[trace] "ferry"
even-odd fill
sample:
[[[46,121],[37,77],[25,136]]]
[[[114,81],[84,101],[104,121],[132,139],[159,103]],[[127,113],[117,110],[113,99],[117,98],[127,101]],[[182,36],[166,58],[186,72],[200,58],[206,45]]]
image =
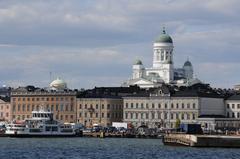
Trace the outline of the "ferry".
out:
[[[72,137],[79,136],[83,135],[81,130],[74,127],[74,125],[70,124],[65,124],[57,120],[53,120],[53,112],[49,111],[47,111],[41,108],[40,110],[36,111],[32,111],[32,118],[29,118],[21,122],[17,121],[13,121],[9,124],[6,124],[6,126],[5,135],[11,137]]]

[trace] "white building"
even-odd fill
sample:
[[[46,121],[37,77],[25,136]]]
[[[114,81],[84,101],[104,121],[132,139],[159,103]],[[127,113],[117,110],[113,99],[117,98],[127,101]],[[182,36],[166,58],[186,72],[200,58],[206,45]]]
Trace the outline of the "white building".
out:
[[[155,41],[153,45],[153,63],[152,67],[148,68],[145,68],[141,60],[137,60],[133,65],[132,68],[133,72],[132,74],[132,78],[126,81],[122,84],[123,86],[138,85],[143,88],[156,87],[160,86],[163,83],[181,85],[190,85],[202,82],[197,79],[193,79],[193,67],[190,61],[188,60],[185,62],[182,68],[174,68],[173,55],[173,49],[174,47],[172,38],[166,33],[165,29],[163,29],[162,34]]]
[[[156,91],[149,94],[138,94],[130,96],[123,97],[124,104],[123,115],[123,121],[131,124],[136,127],[142,125],[146,125],[152,128],[159,127],[174,128],[177,120],[179,119],[182,123],[197,123],[197,119],[202,116],[225,116],[224,99],[218,95],[209,93],[200,93],[195,90],[183,91],[176,92],[172,95],[166,87],[161,87],[156,89]]]

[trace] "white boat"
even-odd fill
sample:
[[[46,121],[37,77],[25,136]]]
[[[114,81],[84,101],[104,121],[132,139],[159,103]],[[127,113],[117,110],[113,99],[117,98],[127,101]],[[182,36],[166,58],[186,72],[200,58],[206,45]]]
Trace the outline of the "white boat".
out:
[[[14,137],[70,137],[79,136],[81,135],[81,131],[79,129],[75,129],[73,125],[69,124],[65,124],[56,120],[53,119],[53,112],[44,110],[45,109],[42,109],[38,111],[32,111],[32,118],[29,118],[21,122],[13,121],[9,124],[6,125],[5,135],[7,136]]]

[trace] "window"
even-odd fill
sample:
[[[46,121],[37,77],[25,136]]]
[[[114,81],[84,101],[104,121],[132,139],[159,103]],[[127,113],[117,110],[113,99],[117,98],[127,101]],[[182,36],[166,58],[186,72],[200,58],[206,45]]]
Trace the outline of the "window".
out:
[[[172,110],[174,108],[174,104],[172,102],[171,106]]]
[[[61,111],[65,110],[63,108],[63,104],[61,104],[60,107],[60,111]]]
[[[18,104],[18,111],[20,111],[20,104]]]
[[[149,117],[149,114],[147,112],[146,114],[146,119],[150,118]]]
[[[171,115],[171,119],[174,119],[173,114],[172,112]]]
[[[227,106],[228,110],[230,107],[230,105],[228,103]]]
[[[193,109],[197,108],[196,107],[196,104],[194,102],[193,104]]]
[[[110,104],[107,104],[107,109],[110,109]]]
[[[22,109],[22,111],[25,111],[25,104],[23,104]]]
[[[142,102],[141,104],[141,108],[144,108],[144,104]]]
[[[146,107],[148,110],[148,103],[146,103]]]
[[[152,115],[152,119],[155,119],[155,113],[153,111],[151,117]]]
[[[144,117],[143,113],[141,113],[141,119],[145,118]]]
[[[98,113],[95,114],[96,118],[98,118]]]
[[[102,118],[104,118],[104,113],[102,113]]]
[[[138,113],[135,114],[136,118],[137,120],[138,118]]]
[[[159,102],[158,106],[159,110],[161,108],[161,104]]]
[[[165,103],[165,109],[167,109],[168,105],[167,107],[167,103]]]
[[[240,109],[240,104],[237,104],[237,108]]]
[[[82,113],[79,113],[79,118],[81,118],[82,117]]]
[[[133,118],[133,113],[130,113],[130,116],[132,120]]]
[[[87,118],[87,113],[85,113],[85,118]]]
[[[85,109],[87,109],[87,104],[85,104]]]
[[[232,104],[232,109],[235,109],[235,104]]]
[[[167,117],[167,113],[164,113],[164,119],[165,119],[169,118]]]
[[[179,115],[180,114],[176,113],[176,119],[179,119]]]
[[[126,103],[125,106],[125,108],[128,108],[128,103]]]
[[[128,113],[125,113],[125,119],[128,119]]]
[[[184,103],[182,103],[182,109],[184,109]]]
[[[32,111],[36,110],[35,109],[35,105],[33,103],[32,107]]]
[[[136,103],[136,108],[138,108],[138,103]]]
[[[196,116],[195,118],[195,114],[192,114],[192,119],[195,120]]]
[[[79,105],[79,109],[82,109],[82,105],[80,103]]]
[[[187,107],[189,110],[190,106],[190,103],[187,103]]]
[[[155,107],[154,103],[152,103],[152,109],[156,108]]]
[[[98,109],[98,104],[96,104],[96,109]]]
[[[181,117],[183,121],[184,119],[184,114],[181,114]]]
[[[177,102],[176,107],[177,110],[179,108],[179,104]]]
[[[58,111],[58,104],[56,104],[56,111]]]
[[[133,108],[133,103],[131,103],[131,108]]]
[[[66,104],[65,107],[65,111],[68,111],[68,104]]]
[[[107,113],[107,118],[110,118],[110,113]]]
[[[74,111],[73,103],[72,105],[71,103],[70,111]]]
[[[104,109],[104,104],[102,104],[102,109]]]

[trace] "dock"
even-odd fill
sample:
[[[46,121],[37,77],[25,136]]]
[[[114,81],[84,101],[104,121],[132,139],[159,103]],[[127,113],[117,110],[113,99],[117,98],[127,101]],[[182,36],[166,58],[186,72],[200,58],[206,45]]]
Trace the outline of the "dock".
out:
[[[196,147],[221,147],[236,148],[240,148],[240,136],[234,135],[235,136],[219,135],[200,135],[182,134],[165,134],[163,139],[163,143],[166,145],[172,145]]]

